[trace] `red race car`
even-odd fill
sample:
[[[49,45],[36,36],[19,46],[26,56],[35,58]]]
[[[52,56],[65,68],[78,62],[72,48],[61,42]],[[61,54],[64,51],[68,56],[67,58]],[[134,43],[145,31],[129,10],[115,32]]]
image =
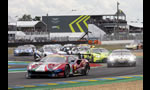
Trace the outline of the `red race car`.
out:
[[[90,68],[90,66],[88,60],[84,59],[78,59],[74,56],[68,55],[49,55],[43,58],[38,62],[33,62],[28,65],[27,70],[26,78],[31,78],[35,76],[43,76],[56,77],[60,76],[65,77],[69,77],[71,75],[77,74],[88,75]]]

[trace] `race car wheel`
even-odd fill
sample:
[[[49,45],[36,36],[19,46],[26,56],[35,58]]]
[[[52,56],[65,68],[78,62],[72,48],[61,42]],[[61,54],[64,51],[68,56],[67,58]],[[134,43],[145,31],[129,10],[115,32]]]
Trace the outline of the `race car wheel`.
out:
[[[84,70],[82,70],[81,74],[84,75],[88,75],[90,68],[90,66],[88,64],[86,65]]]
[[[32,73],[27,72],[25,76],[27,78],[25,79],[29,79],[33,78],[31,74]]]
[[[107,67],[110,68],[108,67],[112,67],[114,66],[110,63],[107,63]]]
[[[90,62],[93,63],[94,61],[94,56],[92,55]]]
[[[101,61],[104,63],[108,62],[107,61],[107,58],[105,58]]]
[[[44,58],[45,57],[48,55],[44,54]]]
[[[136,48],[138,51],[139,47],[139,46],[137,46]]]
[[[130,67],[136,67],[136,63],[132,63],[134,64],[130,64]]]
[[[65,67],[64,76],[65,78],[69,77],[70,73],[70,68],[67,64]]]

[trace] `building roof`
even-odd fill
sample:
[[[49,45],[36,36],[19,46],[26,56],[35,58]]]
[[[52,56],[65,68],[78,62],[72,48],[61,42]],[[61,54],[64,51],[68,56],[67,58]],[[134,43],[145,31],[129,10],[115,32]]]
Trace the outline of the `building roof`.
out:
[[[127,24],[130,26],[136,27],[143,28],[143,23],[135,22],[128,22]]]
[[[17,21],[17,27],[33,27],[38,23],[41,21]]]

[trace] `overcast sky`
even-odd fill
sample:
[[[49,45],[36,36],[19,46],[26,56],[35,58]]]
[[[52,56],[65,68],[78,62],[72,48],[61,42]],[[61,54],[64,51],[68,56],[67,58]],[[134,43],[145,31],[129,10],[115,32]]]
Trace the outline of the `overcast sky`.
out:
[[[141,21],[143,21],[143,0],[8,0],[8,14],[13,18],[16,16],[20,17],[24,14],[31,14],[32,17],[37,16],[42,16],[47,14],[52,15],[77,14],[89,14],[93,15],[98,14],[112,14],[116,13],[116,5],[117,1],[120,3],[119,8],[124,11],[125,15],[126,13],[127,19],[128,21],[132,20],[136,20],[138,19]],[[77,11],[72,11],[72,10],[76,10]]]

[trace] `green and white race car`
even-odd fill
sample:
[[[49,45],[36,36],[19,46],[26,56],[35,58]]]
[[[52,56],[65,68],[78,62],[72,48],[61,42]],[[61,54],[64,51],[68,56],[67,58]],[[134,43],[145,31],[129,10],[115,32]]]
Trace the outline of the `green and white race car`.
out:
[[[101,48],[92,48],[85,53],[84,54],[84,58],[85,58],[91,62],[101,62],[106,63],[107,59],[107,58],[109,55],[109,51],[107,49]]]

